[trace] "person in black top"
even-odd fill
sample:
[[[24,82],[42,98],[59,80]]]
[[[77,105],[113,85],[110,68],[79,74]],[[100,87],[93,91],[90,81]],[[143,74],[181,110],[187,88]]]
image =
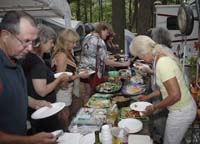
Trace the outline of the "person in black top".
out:
[[[56,79],[54,79],[54,74],[52,70],[47,66],[42,58],[44,53],[50,51],[54,46],[54,42],[56,38],[56,35],[55,31],[51,28],[40,24],[39,29],[38,38],[40,42],[41,43],[36,46],[35,46],[31,52],[27,56],[22,63],[23,68],[27,79],[28,95],[36,99],[48,101],[52,103],[56,102],[56,95],[55,88],[60,85],[63,81],[64,82],[68,81],[68,77],[65,73]],[[50,132],[62,128],[59,123],[59,121],[57,115],[54,115],[45,119],[37,120],[30,119],[30,115],[36,110],[29,108],[28,114],[31,124],[33,132],[37,132],[44,131]]]
[[[120,52],[120,50],[119,45],[114,43],[113,41],[115,34],[115,33],[110,30],[108,35],[105,41],[107,47],[107,51],[111,54],[119,54]]]
[[[25,137],[26,133],[27,107],[38,107],[35,102],[37,102],[32,98],[28,99],[27,91],[26,86],[26,82],[23,71],[21,67],[18,62],[18,59],[23,58],[32,50],[33,45],[36,45],[35,40],[37,36],[38,30],[34,18],[30,15],[23,11],[8,11],[5,15],[1,22],[0,27],[0,118],[0,143],[3,144],[52,144],[56,142],[56,138],[53,134],[44,132],[34,135]]]

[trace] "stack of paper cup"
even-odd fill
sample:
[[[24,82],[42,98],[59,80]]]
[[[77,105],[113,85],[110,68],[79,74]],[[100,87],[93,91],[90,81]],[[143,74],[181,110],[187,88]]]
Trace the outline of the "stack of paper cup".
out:
[[[104,125],[102,126],[101,135],[101,140],[102,144],[112,144],[112,136],[111,131],[109,125]]]

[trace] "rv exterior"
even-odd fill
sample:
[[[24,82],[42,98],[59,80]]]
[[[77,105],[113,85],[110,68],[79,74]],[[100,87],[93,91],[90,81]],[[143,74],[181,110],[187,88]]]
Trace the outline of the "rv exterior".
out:
[[[194,21],[194,24],[193,29],[191,34],[187,36],[182,36],[180,31],[178,27],[177,20],[177,15],[180,5],[155,5],[155,27],[162,27],[166,28],[170,32],[172,40],[172,44],[173,48],[172,47],[173,52],[177,55],[184,64],[187,64],[188,60],[192,57],[196,57],[198,54],[197,50],[196,49],[198,41],[198,21]],[[197,8],[193,7],[193,12],[195,18],[197,15],[196,9]]]

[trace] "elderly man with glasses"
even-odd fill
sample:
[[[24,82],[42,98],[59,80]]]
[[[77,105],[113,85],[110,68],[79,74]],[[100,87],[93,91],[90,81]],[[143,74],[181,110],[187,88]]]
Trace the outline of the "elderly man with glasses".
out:
[[[28,105],[35,108],[35,100],[30,97],[28,101],[26,82],[23,71],[21,67],[18,63],[18,59],[24,58],[32,49],[33,46],[37,45],[37,37],[38,29],[33,17],[26,13],[22,11],[11,11],[6,13],[0,25],[0,118],[0,143],[3,144],[51,144],[55,143],[56,139],[54,135],[50,133],[41,132],[36,135],[30,136],[26,136],[26,131],[27,109]],[[40,105],[44,105],[46,101],[41,101]]]

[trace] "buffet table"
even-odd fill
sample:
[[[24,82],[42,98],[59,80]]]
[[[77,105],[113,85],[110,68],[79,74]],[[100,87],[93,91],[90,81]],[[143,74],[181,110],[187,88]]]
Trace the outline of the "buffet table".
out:
[[[134,133],[130,133],[127,135],[134,135],[134,139],[137,135],[139,139],[148,137],[150,139],[152,132],[153,123],[152,122],[151,117],[141,116],[137,113],[133,112],[130,108],[130,104],[136,101],[137,95],[149,92],[150,83],[149,79],[144,78],[140,75],[137,74],[133,76],[127,75],[129,76],[123,75],[123,77],[108,77],[106,82],[101,84],[96,87],[96,93],[94,93],[84,107],[80,109],[76,116],[72,121],[69,127],[69,133],[65,133],[62,137],[59,138],[59,143],[62,143],[68,137],[75,137],[75,139],[81,139],[82,136],[90,135],[92,133],[97,130],[101,130],[102,125],[107,124],[107,119],[108,111],[110,107],[113,102],[113,96],[125,96],[126,99],[127,95],[131,100],[125,105],[118,107],[118,112],[117,123],[112,127],[117,127],[118,122],[124,119],[137,119],[141,121],[143,125],[142,129]],[[93,139],[92,140],[93,142],[94,138],[92,135]],[[140,136],[145,136],[141,138]],[[133,137],[130,137],[131,140]],[[130,90],[131,87],[131,92]]]

